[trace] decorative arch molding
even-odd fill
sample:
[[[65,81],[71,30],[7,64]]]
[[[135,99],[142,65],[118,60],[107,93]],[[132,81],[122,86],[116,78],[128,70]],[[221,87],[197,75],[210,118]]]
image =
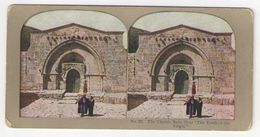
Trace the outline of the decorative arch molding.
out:
[[[169,68],[172,62],[172,61],[176,61],[176,58],[182,56],[188,58],[188,60],[189,61],[185,60],[186,61],[189,63],[184,63],[190,65],[194,65],[194,62],[192,58],[188,55],[185,53],[176,53],[174,54],[173,54],[170,56],[169,57],[165,62],[163,66],[162,67],[163,70],[167,72],[168,70],[169,72]]]
[[[214,76],[214,71],[212,62],[209,59],[203,50],[202,50],[197,46],[188,42],[180,40],[180,41],[175,42],[171,44],[170,44],[160,51],[155,58],[152,64],[151,70],[150,72],[150,76],[155,76],[156,74],[157,76],[156,71],[158,72],[158,70],[156,70],[158,67],[159,66],[163,67],[164,62],[161,62],[162,57],[163,58],[167,58],[165,59],[168,63],[170,59],[179,54],[184,54],[189,57],[190,56],[184,53],[180,52],[176,54],[170,53],[171,54],[167,56],[167,55],[170,50],[174,51],[172,49],[184,46],[186,46],[193,50],[197,54],[204,60],[207,65],[208,63],[209,71],[210,71],[212,76]]]
[[[206,87],[212,87],[212,79],[214,76],[213,66],[211,62],[205,53],[198,46],[181,40],[168,45],[164,48],[160,51],[159,51],[152,64],[150,76],[151,78],[151,91],[174,91],[175,87],[174,83],[176,74],[180,71],[185,71],[189,78],[188,79],[189,83],[187,87],[188,93],[191,93],[192,82],[195,81],[199,83],[206,81],[207,83]],[[182,59],[185,62],[177,62]],[[202,89],[203,91],[206,89]]]
[[[63,70],[59,70],[60,69],[62,68],[62,63],[65,63],[63,62],[65,58],[65,57],[70,56],[72,54],[76,55],[82,59],[85,66],[85,70],[84,73],[88,73],[87,72],[89,68],[89,65],[87,61],[85,60],[84,59],[83,55],[80,53],[78,53],[74,51],[66,51],[68,52],[63,52],[65,53],[61,55],[56,62],[58,63],[58,70],[60,72]]]
[[[176,71],[175,74],[173,74],[171,79],[175,80],[176,76],[176,74],[182,71],[188,74],[189,76],[189,72],[187,72],[187,71],[183,69],[180,69]],[[190,79],[190,78],[189,77],[189,79]]]
[[[61,75],[61,78],[65,81],[67,77],[68,72],[72,70],[75,70],[81,74],[84,72],[80,71],[82,70],[76,67],[71,67],[73,68],[70,68],[65,71],[63,75]],[[80,78],[83,79],[84,79],[84,75],[80,75]]]
[[[78,48],[84,51],[85,52],[87,52],[94,56],[94,57],[97,62],[97,63],[99,70],[99,74],[97,75],[104,75],[106,74],[105,67],[104,63],[97,51],[96,51],[85,43],[81,41],[75,40],[69,40],[60,44],[53,49],[51,50],[46,59],[43,65],[42,74],[49,74],[52,69],[53,68],[49,69],[48,67],[53,67],[53,65],[57,60],[58,58],[63,57],[70,53],[72,53],[71,50],[74,49]],[[81,54],[79,53],[78,53],[79,55]],[[69,45],[71,46],[68,46]]]

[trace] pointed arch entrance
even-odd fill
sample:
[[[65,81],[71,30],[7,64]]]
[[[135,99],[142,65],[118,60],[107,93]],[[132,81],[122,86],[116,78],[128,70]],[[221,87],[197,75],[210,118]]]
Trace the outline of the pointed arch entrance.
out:
[[[74,93],[79,92],[81,80],[80,82],[80,74],[77,70],[73,69],[71,69],[68,73],[66,79],[66,92],[70,92]]]
[[[67,92],[83,92],[84,81],[86,81],[88,85],[88,91],[102,91],[102,87],[103,77],[105,74],[104,64],[100,57],[94,49],[90,46],[80,41],[73,40],[69,40],[61,44],[53,49],[49,54],[43,66],[43,89],[63,89]]]
[[[191,94],[192,82],[196,82],[199,89],[202,92],[210,91],[212,86],[212,75],[214,75],[212,65],[205,53],[197,46],[187,42],[183,41],[178,41],[174,43],[167,46],[158,53],[152,65],[151,74],[151,91],[172,91],[176,94]],[[198,84],[203,82],[204,86],[201,86]]]

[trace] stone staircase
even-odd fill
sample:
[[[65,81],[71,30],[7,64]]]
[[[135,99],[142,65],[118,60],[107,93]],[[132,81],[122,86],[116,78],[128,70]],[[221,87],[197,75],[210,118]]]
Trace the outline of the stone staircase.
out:
[[[87,97],[91,96],[90,95],[94,97],[96,103],[97,102],[107,103],[114,104],[126,104],[127,102],[127,95],[124,93],[112,93],[96,92],[92,92],[88,93]],[[61,104],[75,104],[77,100],[78,96],[78,93],[65,93],[61,99],[60,99],[58,103]]]
[[[188,96],[185,94],[175,94],[173,95],[171,100],[178,101],[183,101],[187,100]]]
[[[62,99],[60,101],[59,99],[59,104],[75,104],[77,100],[78,94],[76,93],[65,93]]]
[[[169,101],[172,103],[178,105],[184,105],[184,104],[187,99],[187,95],[178,94],[174,94],[171,100]]]

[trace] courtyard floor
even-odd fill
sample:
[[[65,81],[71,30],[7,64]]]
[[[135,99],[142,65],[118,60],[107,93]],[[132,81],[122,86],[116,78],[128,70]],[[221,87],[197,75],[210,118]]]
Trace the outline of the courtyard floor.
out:
[[[157,100],[149,100],[136,107],[126,113],[127,106],[123,104],[114,104],[102,103],[96,102],[94,108],[94,114],[93,118],[108,118],[119,119],[126,118],[143,119],[187,119],[190,117],[186,115],[186,107],[183,102],[170,101],[168,102]],[[41,117],[58,118],[76,118],[81,116],[77,112],[77,104],[59,104],[59,102],[55,100],[42,99],[38,99],[29,105],[21,109],[20,115],[23,117],[36,117],[43,118]],[[220,105],[204,104],[202,112],[203,119],[234,119],[234,105]],[[82,118],[90,118],[90,116],[85,116]],[[197,116],[193,118],[198,119]]]
[[[127,116],[128,118],[147,119],[188,119],[189,117],[186,113],[186,107],[183,102],[179,101],[171,101],[167,102],[158,100],[148,100],[137,107],[127,112]],[[205,104],[203,105],[202,114],[202,118],[199,119],[233,119],[234,117],[234,106],[232,105],[219,105]],[[195,117],[193,118],[197,119],[199,118]]]
[[[41,117],[56,118],[76,118],[81,116],[77,112],[77,104],[59,104],[59,101],[55,100],[42,99],[38,99],[29,105],[21,109],[20,113],[21,117],[36,117],[43,118]],[[94,116],[92,117],[99,118],[109,118],[118,119],[125,118],[126,116],[126,112],[127,106],[123,104],[114,104],[102,103],[96,102],[94,108]],[[90,116],[85,116],[82,118],[90,118]]]

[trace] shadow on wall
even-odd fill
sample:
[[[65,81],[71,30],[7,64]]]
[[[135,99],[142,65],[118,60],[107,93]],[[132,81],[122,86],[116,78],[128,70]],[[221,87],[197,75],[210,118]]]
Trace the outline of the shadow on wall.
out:
[[[20,93],[20,109],[21,109],[29,105],[33,102],[39,99],[39,96],[37,94],[33,93]]]
[[[127,111],[129,111],[137,107],[143,103],[149,99],[144,95],[136,94],[132,95],[134,94],[128,94],[128,104]]]

